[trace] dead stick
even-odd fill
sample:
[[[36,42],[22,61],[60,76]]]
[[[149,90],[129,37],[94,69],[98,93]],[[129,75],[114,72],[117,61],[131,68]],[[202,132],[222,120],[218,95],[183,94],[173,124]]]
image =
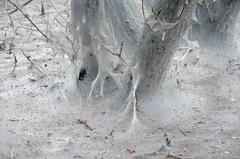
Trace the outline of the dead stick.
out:
[[[90,33],[90,34],[96,41],[97,42],[106,50],[108,51],[106,52],[108,52],[114,56],[115,56],[119,57],[121,61],[123,61],[126,65],[130,66],[129,65],[120,55],[122,55],[118,53],[114,53],[114,51],[113,51],[108,48],[103,44],[99,41],[101,40],[99,40]],[[123,46],[123,43],[122,44]]]
[[[45,15],[45,11],[44,6],[42,0],[41,1],[41,15]]]
[[[12,51],[11,49],[9,52],[9,55],[12,54],[14,58],[14,67],[12,71],[12,73],[14,73],[17,66],[17,61],[18,63],[16,56]]]
[[[142,2],[142,12],[145,24],[146,24],[153,33],[155,33],[155,32],[151,26],[147,21],[145,14],[144,5],[144,0],[140,1]]]
[[[33,22],[28,16],[29,15],[27,15],[14,3],[10,0],[7,1],[12,4],[16,9],[20,11],[27,20],[34,26],[41,35],[45,37],[48,41],[52,43],[51,40],[47,37],[48,36],[44,34]]]
[[[146,21],[145,13],[144,6],[144,0],[142,0],[142,12],[144,20]]]
[[[93,131],[93,128],[88,124],[86,120],[80,119],[78,119],[78,123],[81,124],[82,124],[88,129],[92,131]]]
[[[124,42],[123,40],[120,47],[120,50],[119,57],[123,56],[122,55]]]
[[[46,76],[34,63],[30,60],[30,56],[27,56],[23,50],[21,48],[21,50],[23,54],[30,63],[40,72]]]
[[[20,7],[22,8],[32,2],[34,0],[30,0],[26,2]],[[16,9],[10,12],[10,14],[12,14],[19,10],[19,9],[16,8]]]

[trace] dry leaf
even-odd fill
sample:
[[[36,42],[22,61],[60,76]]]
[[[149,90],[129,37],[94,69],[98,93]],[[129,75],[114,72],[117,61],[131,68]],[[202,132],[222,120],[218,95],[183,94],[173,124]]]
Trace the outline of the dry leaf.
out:
[[[136,151],[136,149],[132,147],[131,148],[127,148],[127,151],[130,153],[135,153]]]
[[[83,124],[86,128],[92,131],[94,130],[87,122],[87,121],[82,119],[78,119],[77,123],[79,124]]]
[[[199,107],[195,106],[191,108],[193,109],[192,110],[195,112],[200,112],[200,111]]]

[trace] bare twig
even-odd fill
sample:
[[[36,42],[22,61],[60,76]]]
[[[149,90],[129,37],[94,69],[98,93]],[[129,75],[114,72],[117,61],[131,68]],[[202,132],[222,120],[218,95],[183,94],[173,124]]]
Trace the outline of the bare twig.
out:
[[[12,51],[11,49],[9,52],[9,55],[12,54],[14,58],[14,67],[12,71],[12,73],[14,73],[17,66],[17,61],[18,63],[16,56]]]
[[[23,4],[20,8],[22,8],[32,2],[34,0],[29,0]],[[9,13],[12,14],[19,10],[20,9],[15,8],[17,9],[14,9],[14,10]]]
[[[41,1],[41,14],[39,15],[43,15],[41,16],[45,15],[45,11],[44,6],[42,0]]]
[[[124,42],[123,40],[120,47],[120,50],[119,57],[122,57],[123,48]]]
[[[13,28],[14,28],[14,23],[13,23],[11,15],[8,13],[6,14],[8,15],[10,22],[10,27]]]
[[[142,2],[142,12],[144,20],[145,23],[152,32],[155,32],[151,26],[147,21],[145,14],[144,5],[144,0],[140,1]]]
[[[55,17],[54,18],[59,25],[64,29],[67,28],[57,19],[59,18]]]
[[[105,46],[105,45],[101,43],[99,39],[98,39],[92,35],[90,34],[101,46],[111,54],[114,56],[120,57],[118,58],[127,65],[130,65],[122,58],[121,53],[122,55],[123,46],[124,42],[122,42],[120,50],[120,53],[116,53],[110,49]]]
[[[187,136],[185,132],[183,132],[183,130],[179,128],[178,127],[179,131],[184,135],[182,136]]]
[[[14,66],[12,72],[13,73],[14,73],[17,66],[17,61],[18,63],[16,56],[13,52],[14,51],[12,51],[14,46],[13,41],[13,39],[12,39],[9,45],[9,49],[5,51],[9,51],[8,55],[9,53],[9,55],[13,55],[14,59]]]
[[[77,51],[76,51],[74,46],[75,38],[74,39],[72,42],[70,39],[66,38],[71,44],[72,50],[73,50],[73,54],[67,54],[70,60],[70,61],[74,62],[77,57]]]
[[[30,56],[27,56],[24,51],[24,50],[21,49],[21,50],[23,54],[26,58],[38,71],[46,76],[38,67],[34,64],[30,58]]]
[[[182,158],[177,156],[169,153],[167,156],[167,158],[172,159],[184,159]]]
[[[179,20],[182,15],[184,11],[186,6],[188,3],[185,3],[178,17],[177,16],[177,20],[178,18]]]
[[[142,7],[141,5],[142,9],[142,12],[144,20],[146,21],[146,19],[144,7],[144,0],[140,1],[142,2]]]
[[[49,1],[58,14],[59,15],[60,15],[63,20],[67,23],[68,20],[61,14],[52,0],[49,0]]]
[[[165,20],[166,19],[162,18],[163,19],[161,22],[161,20],[158,13],[156,13],[156,12],[152,7],[152,12],[154,15],[156,19],[161,26],[163,32],[165,32],[177,26],[177,24],[178,24],[183,21],[185,17],[184,17],[180,19],[179,18],[181,17],[176,18],[179,19],[178,21],[174,23],[170,23],[170,24],[165,22]],[[185,6],[187,5],[184,5],[183,9],[182,7],[181,16],[182,16],[184,9],[185,11]],[[168,28],[166,24],[170,25],[168,26]]]
[[[155,11],[153,7],[151,8],[152,10],[153,15],[154,13],[155,19],[158,19],[156,20],[160,21],[160,18],[159,18],[161,15],[162,9],[159,10],[158,13]]]
[[[33,22],[29,17],[29,16],[22,11],[17,5],[10,0],[6,0],[13,5],[16,9],[20,11],[25,18],[36,28],[38,32],[50,42],[52,43],[51,40],[47,37],[48,36],[44,34]]]

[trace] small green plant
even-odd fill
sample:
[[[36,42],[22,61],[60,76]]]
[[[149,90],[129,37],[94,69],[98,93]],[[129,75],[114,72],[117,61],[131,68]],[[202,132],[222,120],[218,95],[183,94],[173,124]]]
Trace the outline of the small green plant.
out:
[[[164,132],[165,142],[165,143],[161,145],[160,149],[159,150],[159,151],[163,151],[167,150],[167,147],[171,145],[171,139],[166,132],[165,134]]]
[[[165,142],[166,146],[170,146],[171,144],[171,139],[167,134],[167,133],[164,134],[165,138]]]

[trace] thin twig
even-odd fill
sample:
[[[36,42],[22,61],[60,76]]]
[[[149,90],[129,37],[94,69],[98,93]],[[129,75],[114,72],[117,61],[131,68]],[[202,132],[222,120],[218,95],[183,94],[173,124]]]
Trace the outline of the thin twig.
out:
[[[62,27],[63,27],[63,29],[67,28],[56,18],[58,17],[54,17],[54,18],[58,24]]]
[[[121,50],[120,53],[116,53],[108,48],[103,44],[100,42],[101,41],[97,39],[97,38],[90,34],[101,46],[111,54],[114,56],[120,57],[118,58],[126,64],[126,65],[130,65],[120,56],[121,54]],[[121,45],[123,48],[123,43]]]
[[[34,0],[30,0],[26,2],[19,8],[22,8],[32,2]],[[12,14],[19,10],[20,9],[15,8],[17,9],[14,9],[14,10],[9,13]]]
[[[171,22],[172,26],[166,27],[166,23],[167,24],[170,24],[169,23],[164,22],[166,21],[165,20],[164,17],[162,22],[160,19],[160,18],[154,9],[152,7],[152,12],[154,15],[159,24],[160,24],[163,31],[164,32],[165,32],[177,26],[177,24],[178,24],[183,21],[185,17],[183,18],[182,18],[176,22],[174,23],[173,24]],[[181,12],[183,12],[183,11],[185,8],[184,6]],[[179,16],[178,19],[180,18]]]
[[[30,56],[28,56],[25,54],[24,50],[20,49],[21,50],[23,54],[26,58],[38,71],[46,76],[38,67],[34,64],[30,58]]]
[[[34,26],[41,35],[45,37],[48,41],[52,43],[51,40],[47,37],[48,36],[44,34],[33,22],[29,17],[29,16],[22,11],[17,5],[10,0],[6,0],[13,5],[16,9],[20,11],[25,18]]]
[[[41,1],[41,14],[39,15],[43,15],[41,16],[45,15],[45,11],[44,6],[42,0]]]
[[[14,58],[14,67],[12,71],[12,73],[14,73],[17,66],[17,61],[18,63],[16,56],[12,51],[12,49],[10,49],[9,54],[9,55],[12,54]]]
[[[144,5],[144,0],[140,1],[142,2],[142,15],[143,13],[144,22],[153,33],[155,33],[155,32],[151,26],[147,21],[145,14]]]
[[[119,57],[123,56],[122,55],[124,42],[123,40],[120,47],[120,50]]]
[[[13,23],[11,15],[8,13],[6,14],[8,15],[10,22],[10,27],[13,28],[14,28],[14,23]]]
[[[141,7],[142,5],[142,12],[144,20],[145,22],[146,20],[146,19],[144,7],[144,0],[141,1],[142,3]]]
[[[172,159],[184,159],[182,158],[177,156],[169,153],[167,156],[167,158]]]
[[[188,3],[185,3],[178,17],[177,16],[177,20],[178,18],[179,20],[182,15],[184,11],[186,6]]]
[[[62,12],[59,12],[59,11],[52,0],[49,0],[49,1],[58,14],[59,15],[60,15],[63,20],[67,23],[67,19],[60,13]]]
[[[185,132],[183,132],[183,130],[179,128],[178,127],[179,131],[184,135],[182,136],[187,136]]]
[[[17,61],[18,63],[16,56],[13,52],[14,51],[12,51],[14,46],[13,41],[13,39],[12,39],[9,45],[9,55],[11,55],[12,54],[14,58],[14,66],[12,72],[13,73],[14,73],[17,66]]]

